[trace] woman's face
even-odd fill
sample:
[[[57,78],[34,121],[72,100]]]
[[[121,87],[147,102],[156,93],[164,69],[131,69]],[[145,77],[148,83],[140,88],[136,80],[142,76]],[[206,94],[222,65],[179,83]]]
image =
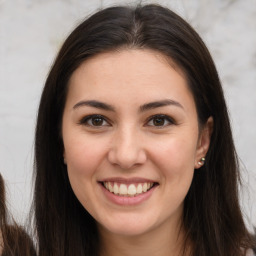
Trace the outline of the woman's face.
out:
[[[63,116],[62,130],[64,146],[64,160],[67,165],[68,174],[73,191],[82,205],[95,219],[101,229],[117,234],[130,235],[138,235],[163,227],[177,227],[181,219],[184,199],[190,187],[194,172],[194,168],[199,168],[198,160],[206,154],[209,142],[209,130],[207,126],[199,133],[197,114],[194,100],[182,73],[178,68],[174,68],[160,53],[148,50],[120,50],[122,51],[100,54],[84,62],[72,75]]]

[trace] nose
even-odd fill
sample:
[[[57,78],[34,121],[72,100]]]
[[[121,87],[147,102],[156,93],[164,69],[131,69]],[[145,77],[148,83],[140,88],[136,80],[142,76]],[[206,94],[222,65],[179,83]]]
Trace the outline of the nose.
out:
[[[141,165],[146,162],[147,157],[146,152],[143,146],[143,141],[141,137],[139,132],[132,129],[127,128],[116,132],[116,133],[113,137],[112,144],[111,142],[111,147],[108,154],[108,159],[111,164],[117,165],[123,169],[130,169],[136,166]]]

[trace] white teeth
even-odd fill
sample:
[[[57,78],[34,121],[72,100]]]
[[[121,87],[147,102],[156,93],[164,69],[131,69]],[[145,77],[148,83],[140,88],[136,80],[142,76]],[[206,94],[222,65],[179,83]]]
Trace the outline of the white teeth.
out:
[[[118,183],[114,183],[114,194],[119,194],[119,188],[117,184]]]
[[[127,193],[127,186],[123,184],[121,184],[119,188],[119,194],[122,195],[126,195]],[[129,188],[128,190],[128,195],[129,193]],[[130,186],[129,187],[130,189]]]
[[[137,194],[141,194],[142,192],[142,185],[140,183],[137,187]]]
[[[104,182],[104,186],[109,190],[109,185],[112,185],[110,183],[106,182]]]
[[[147,190],[147,183],[144,183],[142,187],[143,192],[146,192]]]
[[[107,182],[108,186],[108,188],[106,187],[109,191],[113,193],[114,191],[114,189],[110,182]]]
[[[152,187],[154,183],[144,182],[146,183],[138,183],[137,185],[133,184],[128,185],[126,184],[113,183],[109,182],[104,182],[103,184],[106,189],[112,193],[123,196],[130,196],[130,197],[143,193],[147,192]]]
[[[128,190],[128,195],[133,196],[135,195],[137,191],[136,192],[136,188],[134,184],[130,184],[132,185],[129,185]]]

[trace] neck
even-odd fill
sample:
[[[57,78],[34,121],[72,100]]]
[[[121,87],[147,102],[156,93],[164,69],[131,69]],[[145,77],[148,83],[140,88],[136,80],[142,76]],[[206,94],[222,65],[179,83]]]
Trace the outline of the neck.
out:
[[[175,256],[188,255],[183,253],[184,243],[184,234],[183,230],[180,226],[170,230],[170,226],[164,226],[160,229],[154,230],[149,231],[146,233],[134,236],[129,236],[117,234],[114,234],[108,231],[101,227],[99,227],[100,234],[101,238],[101,256],[160,256]]]

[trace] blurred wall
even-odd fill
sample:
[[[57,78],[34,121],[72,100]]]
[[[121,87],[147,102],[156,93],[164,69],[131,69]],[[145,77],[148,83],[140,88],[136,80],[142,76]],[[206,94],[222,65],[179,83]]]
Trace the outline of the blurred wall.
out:
[[[40,95],[47,74],[56,54],[64,39],[75,26],[86,16],[92,13],[97,9],[115,4],[139,3],[136,1],[84,0],[0,0],[0,171],[7,182],[8,204],[16,219],[23,222],[29,210],[32,188],[31,183],[33,167],[33,146],[35,122]],[[211,52],[216,63],[223,85],[230,112],[235,141],[242,165],[245,188],[241,193],[241,199],[247,219],[256,225],[256,86],[256,0],[160,0],[156,1],[142,1],[142,3],[160,3],[173,9],[193,25],[205,41]]]

